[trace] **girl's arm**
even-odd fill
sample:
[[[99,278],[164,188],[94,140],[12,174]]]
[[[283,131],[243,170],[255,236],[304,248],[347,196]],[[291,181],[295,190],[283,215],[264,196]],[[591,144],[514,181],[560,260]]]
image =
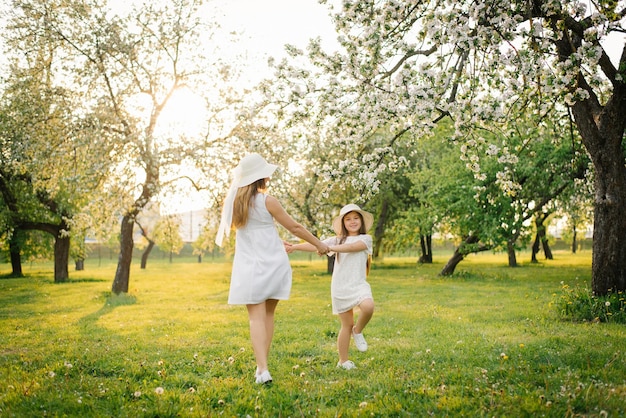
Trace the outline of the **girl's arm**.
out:
[[[342,253],[359,252],[365,250],[367,250],[367,246],[365,242],[359,240],[359,241],[347,244],[343,244],[333,245],[329,246],[329,250],[332,252]]]
[[[288,254],[289,253],[296,251],[317,252],[317,248],[313,245],[309,243],[301,243],[297,244],[291,244],[287,250]]]
[[[279,223],[295,236],[304,240],[313,245],[317,252],[321,254],[326,254],[328,251],[328,246],[312,234],[303,226],[295,221],[284,209],[277,199],[267,194],[266,199],[266,208],[276,221]]]

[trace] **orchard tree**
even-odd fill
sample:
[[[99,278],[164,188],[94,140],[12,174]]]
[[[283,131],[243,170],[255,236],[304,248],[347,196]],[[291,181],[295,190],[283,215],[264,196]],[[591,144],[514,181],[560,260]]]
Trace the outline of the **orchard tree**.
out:
[[[319,39],[312,41],[308,49],[309,66],[297,64],[301,51],[292,50],[293,59],[278,65],[278,91],[288,91],[292,85],[292,105],[301,113],[314,112],[319,122],[334,126],[337,141],[358,143],[378,126],[389,126],[397,133],[387,145],[394,149],[417,144],[401,140],[401,133],[409,130],[418,133],[432,129],[432,124],[447,116],[453,118],[456,128],[454,139],[465,145],[466,158],[472,158],[482,128],[502,126],[518,117],[518,112],[533,111],[539,119],[557,107],[569,107],[582,142],[592,161],[595,173],[594,234],[592,273],[592,290],[599,295],[626,289],[626,219],[621,213],[626,201],[626,171],[623,142],[626,125],[626,48],[623,40],[610,44],[608,38],[624,30],[626,11],[622,2],[540,1],[457,1],[453,2],[385,1],[343,1],[342,8],[334,15],[339,45],[337,51],[323,52]],[[519,186],[509,171],[503,171],[498,185],[505,196]],[[363,159],[352,161],[366,173],[362,178],[368,180],[377,172]],[[499,151],[504,159],[513,159],[516,150],[502,146]],[[473,168],[475,175],[482,175],[479,164]],[[372,160],[376,161],[380,152],[374,149]]]
[[[313,125],[309,125],[304,114],[299,120],[298,125],[294,127],[294,120],[285,117],[280,106],[276,106],[276,102],[261,101],[250,105],[248,117],[242,119],[234,132],[241,146],[231,164],[233,168],[237,160],[249,152],[257,152],[279,168],[272,177],[269,185],[271,194],[279,197],[286,210],[297,220],[318,236],[323,236],[331,231],[333,210],[345,200],[345,196],[350,195],[350,182],[345,182],[328,184],[327,179],[319,175],[319,167],[329,165],[344,158],[345,150],[327,148],[331,141]],[[286,234],[284,238],[288,239],[293,238]]]
[[[584,240],[587,227],[592,223],[593,217],[593,177],[575,182],[575,192],[560,200],[560,202],[557,213],[566,220],[566,230],[562,231],[562,237],[564,241],[570,243],[572,253],[576,253],[579,246],[579,232],[583,233],[582,239]]]
[[[21,237],[28,231],[40,231],[50,234],[54,241],[54,282],[63,282],[69,279],[68,265],[72,230],[79,222],[79,215],[89,200],[89,192],[97,187],[102,177],[98,170],[100,157],[106,153],[100,141],[94,139],[94,130],[89,115],[76,115],[71,112],[75,105],[71,91],[51,84],[51,60],[57,54],[54,48],[18,27],[11,45],[30,51],[33,55],[10,60],[11,75],[7,80],[0,105],[0,141],[2,148],[0,159],[0,201],[2,205],[3,231],[9,241],[11,261],[14,275],[21,275],[21,264],[20,255],[25,241]]]
[[[334,233],[331,226],[332,220],[346,203],[355,203],[374,214],[375,224],[370,232],[374,238],[374,258],[379,257],[382,250],[385,226],[393,221],[397,214],[407,203],[401,196],[406,196],[410,185],[402,170],[406,167],[405,156],[388,159],[387,155],[391,150],[387,146],[391,133],[383,127],[371,131],[358,143],[337,141],[335,129],[319,122],[314,113],[306,111],[306,107],[294,106],[294,98],[302,94],[302,87],[284,90],[271,79],[259,85],[265,99],[256,105],[264,111],[272,115],[261,138],[266,138],[265,146],[259,152],[267,154],[284,169],[276,179],[272,178],[272,191],[281,197],[290,213],[318,235],[323,236]],[[369,181],[363,181],[364,173],[357,162],[368,164],[378,175],[370,175]],[[258,126],[265,124],[262,118],[250,119],[250,124]]]
[[[219,220],[216,215],[220,213],[216,210],[210,210],[207,214],[207,221],[202,226],[196,239],[192,244],[193,254],[198,256],[198,262],[201,263],[204,255],[209,252],[214,255],[217,248],[215,241],[219,224]],[[224,243],[228,244],[227,239]]]
[[[456,236],[457,248],[440,274],[449,276],[465,256],[473,252],[489,250],[507,250],[509,257],[509,266],[517,267],[516,250],[530,239],[531,219],[556,204],[557,199],[567,191],[574,192],[574,179],[584,177],[587,163],[584,153],[572,148],[572,141],[564,135],[562,124],[546,120],[538,121],[531,118],[512,121],[506,125],[510,132],[505,137],[499,129],[485,130],[474,146],[474,154],[467,158],[463,145],[451,140],[454,132],[449,123],[442,121],[430,136],[423,136],[415,150],[408,176],[413,184],[410,192],[416,199],[416,203],[393,228],[394,241],[407,243],[411,236],[434,227],[442,234]],[[515,179],[518,186],[506,194],[502,194],[500,182]],[[516,149],[514,158],[503,158],[499,148],[505,146]]]
[[[119,259],[112,287],[114,294],[128,292],[129,278],[134,244],[133,236],[136,217],[171,184],[175,183],[174,177],[181,164],[200,159],[215,153],[208,136],[206,142],[202,132],[199,138],[183,137],[167,130],[163,118],[164,113],[177,93],[185,89],[202,95],[206,92],[208,101],[210,87],[229,75],[218,61],[207,58],[202,42],[211,35],[210,21],[206,24],[206,17],[200,1],[186,0],[133,4],[128,13],[118,14],[108,8],[106,2],[90,1],[72,1],[53,3],[41,0],[14,0],[14,8],[22,14],[26,23],[46,22],[40,31],[66,54],[58,59],[58,78],[76,88],[86,110],[98,114],[101,133],[110,135],[113,150],[106,155],[114,167],[107,171],[107,181],[102,192],[109,197],[108,205],[117,209],[121,218]]]
[[[154,240],[161,250],[168,253],[170,263],[172,262],[173,254],[178,254],[183,249],[184,243],[181,237],[180,232],[181,221],[179,217],[172,215],[160,217],[155,226],[154,235]]]

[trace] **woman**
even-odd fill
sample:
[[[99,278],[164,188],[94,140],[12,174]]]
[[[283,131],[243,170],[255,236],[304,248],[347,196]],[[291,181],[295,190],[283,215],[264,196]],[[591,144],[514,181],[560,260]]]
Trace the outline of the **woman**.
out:
[[[279,300],[289,299],[292,281],[292,272],[283,242],[280,238],[274,222],[276,221],[296,236],[312,244],[319,254],[326,254],[329,248],[288,214],[277,199],[266,193],[268,183],[277,166],[266,162],[259,154],[254,153],[243,158],[233,172],[233,180],[224,204],[221,221],[216,240],[217,245],[221,246],[224,237],[229,235],[231,227],[236,229],[236,240],[228,303],[236,305],[246,305],[249,317],[250,335],[257,366],[255,374],[256,383],[268,383],[273,381],[268,368],[268,359],[274,331],[274,313]]]

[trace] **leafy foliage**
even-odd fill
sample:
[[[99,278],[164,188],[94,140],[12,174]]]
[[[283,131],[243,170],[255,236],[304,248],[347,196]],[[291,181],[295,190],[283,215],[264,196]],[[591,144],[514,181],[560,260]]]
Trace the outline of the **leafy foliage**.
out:
[[[555,294],[553,302],[554,307],[562,319],[580,322],[602,322],[626,324],[626,294],[620,291],[601,296],[594,295],[592,290],[587,286],[578,284],[572,287],[563,283],[560,293]]]
[[[482,236],[488,246],[506,245],[510,252],[519,238],[522,243],[529,238],[525,226],[533,217],[532,203],[545,214],[555,210],[557,190],[585,174],[583,149],[577,144],[583,144],[593,163],[597,196],[624,197],[624,119],[614,116],[624,114],[625,55],[611,57],[604,42],[612,32],[623,32],[624,14],[621,2],[590,4],[578,1],[503,1],[409,2],[365,0],[343,2],[333,10],[338,46],[335,50],[323,50],[321,40],[312,40],[306,51],[290,48],[291,58],[277,64],[277,82],[266,86],[266,93],[279,102],[282,116],[296,123],[304,117],[315,122],[337,146],[354,150],[353,155],[319,171],[331,181],[353,181],[358,189],[377,192],[388,167],[404,162],[405,150],[419,150],[421,140],[441,121],[449,117],[455,126],[450,137],[461,146],[461,156],[476,179],[475,207],[491,212],[480,229],[459,217],[453,221]],[[626,264],[621,241],[626,234],[626,223],[615,205],[596,198],[595,230],[601,238],[594,242],[599,261],[594,264],[594,290],[623,289]],[[370,138],[383,127],[390,133],[370,148]],[[560,138],[571,142],[569,158],[565,144],[555,141]],[[571,165],[568,176],[563,170],[569,161]],[[411,209],[427,223],[427,216]],[[551,151],[551,143],[564,145]],[[539,174],[546,169],[544,182]]]

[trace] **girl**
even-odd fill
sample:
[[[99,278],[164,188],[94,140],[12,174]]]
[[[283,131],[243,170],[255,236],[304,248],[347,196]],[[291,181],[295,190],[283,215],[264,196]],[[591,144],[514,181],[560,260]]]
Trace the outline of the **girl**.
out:
[[[333,220],[333,228],[337,236],[324,240],[329,246],[330,253],[337,253],[332,276],[331,289],[332,307],[333,313],[338,315],[341,323],[341,327],[337,339],[337,346],[339,357],[338,367],[348,370],[356,368],[355,364],[350,360],[348,354],[351,334],[358,351],[366,351],[368,347],[362,331],[373,316],[374,304],[370,285],[366,280],[372,248],[372,237],[366,234],[373,224],[373,217],[371,213],[362,210],[356,204],[348,204],[342,208],[338,217]],[[287,246],[288,253],[298,250],[305,251],[315,251],[315,247],[306,243]],[[357,306],[360,312],[355,326],[354,322],[354,310]]]
[[[292,272],[285,248],[274,223],[275,220],[296,236],[306,241],[321,254],[325,254],[329,251],[328,247],[288,215],[276,198],[265,193],[269,179],[278,166],[266,162],[259,154],[250,154],[242,159],[233,172],[233,180],[224,204],[220,225],[215,242],[221,247],[224,236],[229,236],[231,227],[237,228],[228,304],[245,304],[249,315],[250,336],[256,361],[257,368],[255,374],[256,383],[268,383],[273,381],[268,369],[268,358],[274,331],[274,313],[279,300],[289,299],[292,281]]]

